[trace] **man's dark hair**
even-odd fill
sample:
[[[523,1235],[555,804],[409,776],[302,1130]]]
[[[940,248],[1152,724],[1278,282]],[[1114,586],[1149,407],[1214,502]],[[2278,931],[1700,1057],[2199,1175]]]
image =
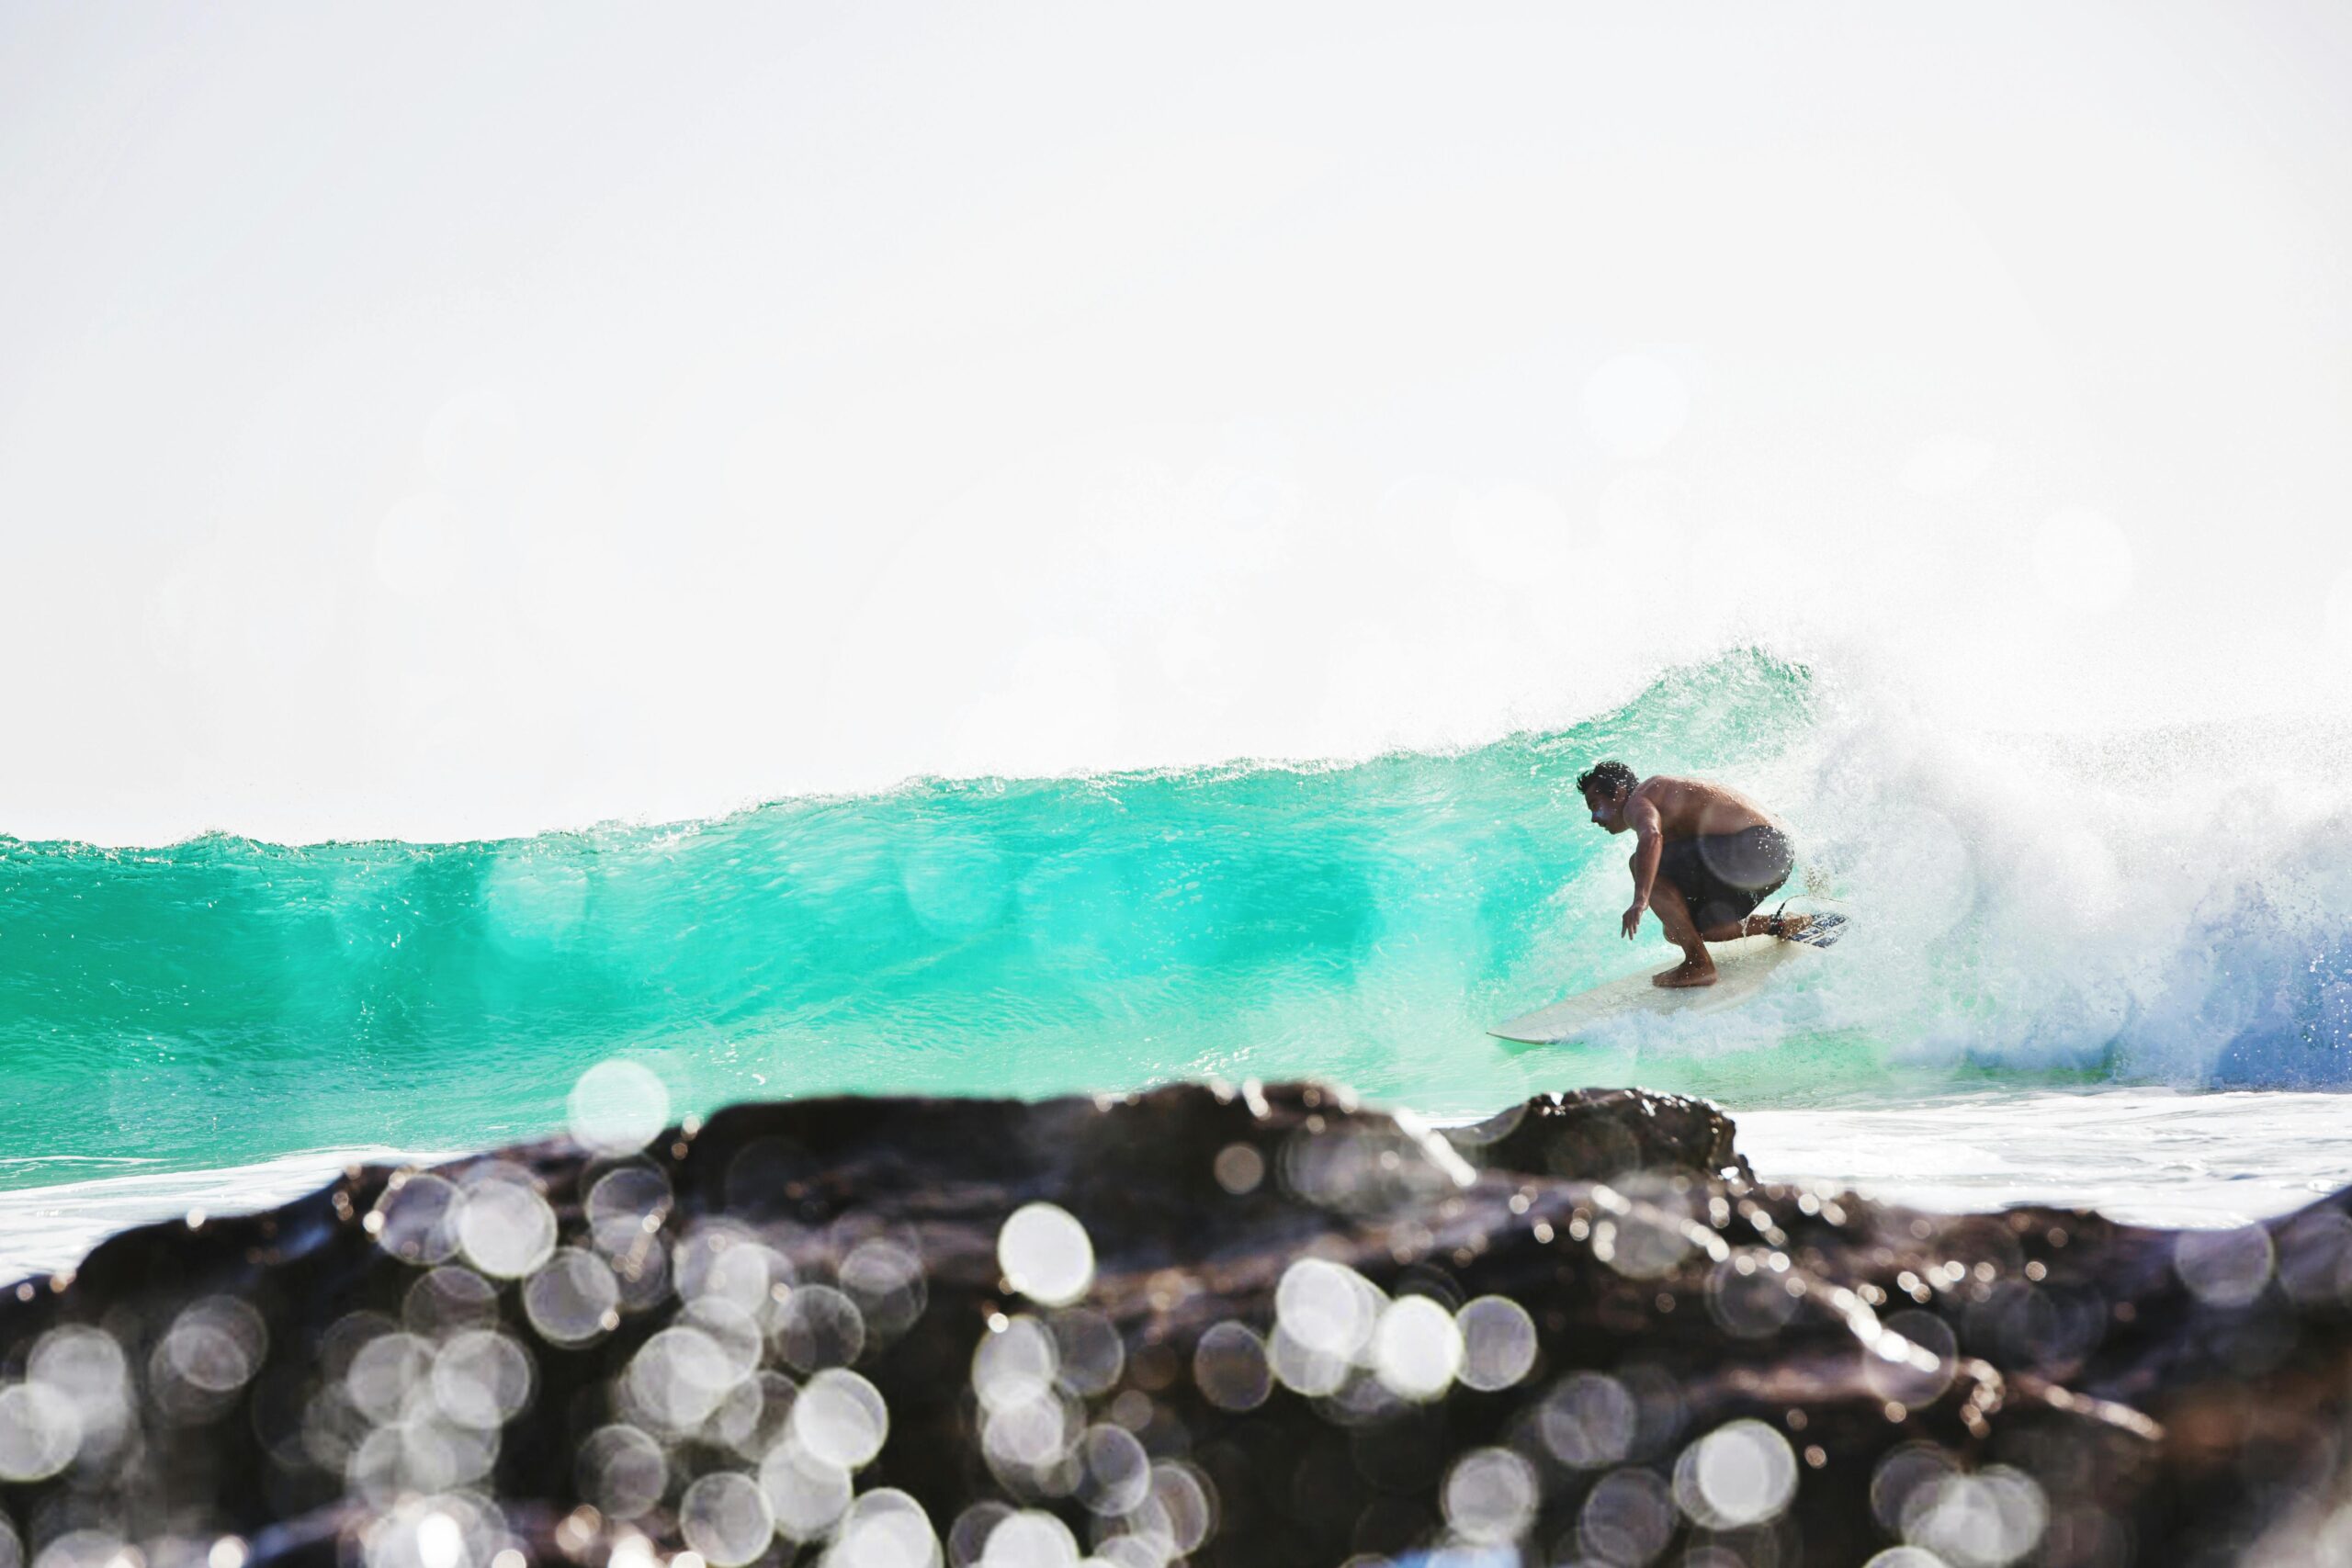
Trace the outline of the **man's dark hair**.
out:
[[[1637,784],[1638,779],[1631,768],[1621,761],[1603,761],[1579,775],[1576,783],[1580,793],[1589,793],[1598,786],[1605,797],[1613,798],[1621,785],[1629,790]]]

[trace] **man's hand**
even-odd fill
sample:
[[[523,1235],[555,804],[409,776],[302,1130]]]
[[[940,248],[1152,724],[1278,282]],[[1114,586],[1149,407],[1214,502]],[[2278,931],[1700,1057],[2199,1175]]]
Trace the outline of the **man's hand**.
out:
[[[1646,908],[1646,900],[1637,899],[1625,910],[1622,922],[1622,930],[1624,938],[1629,941],[1634,939],[1642,918]]]

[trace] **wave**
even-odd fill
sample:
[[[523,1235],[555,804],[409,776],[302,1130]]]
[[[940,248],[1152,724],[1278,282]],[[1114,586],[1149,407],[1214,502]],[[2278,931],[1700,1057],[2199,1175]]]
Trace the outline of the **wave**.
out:
[[[1486,1109],[1530,1090],[1624,1077],[1755,1102],[1827,1098],[2004,1077],[2199,1085],[2351,1087],[2352,967],[2341,915],[2352,888],[2352,810],[2342,734],[2169,732],[2097,743],[1938,734],[1894,694],[1749,649],[1668,674],[1614,713],[1455,752],[1041,779],[919,780],[881,795],[786,800],[709,822],[554,833],[490,843],[276,845],[219,835],[146,851],[0,840],[0,1159],[95,1154],[223,1165],[310,1147],[468,1145],[549,1129],[580,1072],[618,1053],[653,1067],[684,1110],[749,1097],[857,1089],[1016,1094],[1124,1089],[1180,1076],[1328,1077],[1439,1114]],[[1649,1019],[1592,1046],[1511,1055],[1484,1034],[1487,1024],[1661,955],[1616,940],[1626,846],[1589,825],[1573,778],[1606,755],[1733,780],[1788,816],[1809,885],[1855,915],[1855,936],[1756,1003],[1696,1024]]]

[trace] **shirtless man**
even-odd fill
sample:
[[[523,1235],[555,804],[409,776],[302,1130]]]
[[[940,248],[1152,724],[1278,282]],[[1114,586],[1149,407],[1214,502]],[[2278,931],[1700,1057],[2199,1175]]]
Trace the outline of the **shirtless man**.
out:
[[[1634,896],[1621,922],[1623,936],[1633,940],[1645,908],[1655,911],[1668,941],[1684,951],[1684,963],[1652,977],[1660,987],[1691,987],[1713,985],[1719,975],[1704,945],[1755,935],[1793,936],[1810,923],[1809,916],[1754,917],[1755,907],[1785,882],[1792,866],[1792,846],[1786,830],[1759,806],[1728,787],[1695,779],[1661,775],[1641,780],[1622,761],[1607,761],[1587,771],[1577,780],[1593,820],[1612,834],[1634,831],[1638,842],[1630,862]]]

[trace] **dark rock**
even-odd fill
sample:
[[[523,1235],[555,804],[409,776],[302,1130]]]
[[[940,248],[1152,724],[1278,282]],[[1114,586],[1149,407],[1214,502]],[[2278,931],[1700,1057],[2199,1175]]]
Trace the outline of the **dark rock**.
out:
[[[1450,1137],[1359,1109],[1340,1090],[1300,1085],[1042,1102],[852,1099],[735,1107],[618,1161],[551,1141],[419,1172],[368,1168],[274,1214],[138,1230],[102,1244],[75,1273],[0,1296],[1,1506],[40,1568],[102,1568],[134,1543],[146,1568],[363,1562],[369,1568],[492,1568],[493,1557],[642,1565],[693,1542],[713,1564],[794,1555],[763,1519],[780,1506],[848,1568],[934,1530],[960,1563],[1016,1508],[997,1545],[1065,1527],[1111,1562],[1304,1565],[1517,1540],[1532,1561],[1657,1562],[1706,1543],[1747,1564],[1858,1563],[1908,1536],[1952,1563],[2314,1561],[2345,1501],[2352,1348],[2352,1223],[2344,1196],[2247,1232],[2177,1235],[2043,1208],[1954,1218],[1751,1179],[1714,1107],[1634,1091],[1551,1097]],[[1054,1280],[1081,1226],[1093,1253],[1091,1280],[1067,1303]],[[854,1480],[853,1532],[821,1528]]]
[[[1494,1169],[1604,1180],[1630,1170],[1683,1170],[1703,1176],[1735,1176],[1753,1180],[1753,1173],[1735,1147],[1735,1122],[1712,1102],[1688,1096],[1654,1094],[1641,1089],[1611,1089],[1541,1095],[1472,1127],[1449,1131],[1449,1136],[1476,1162]]]

